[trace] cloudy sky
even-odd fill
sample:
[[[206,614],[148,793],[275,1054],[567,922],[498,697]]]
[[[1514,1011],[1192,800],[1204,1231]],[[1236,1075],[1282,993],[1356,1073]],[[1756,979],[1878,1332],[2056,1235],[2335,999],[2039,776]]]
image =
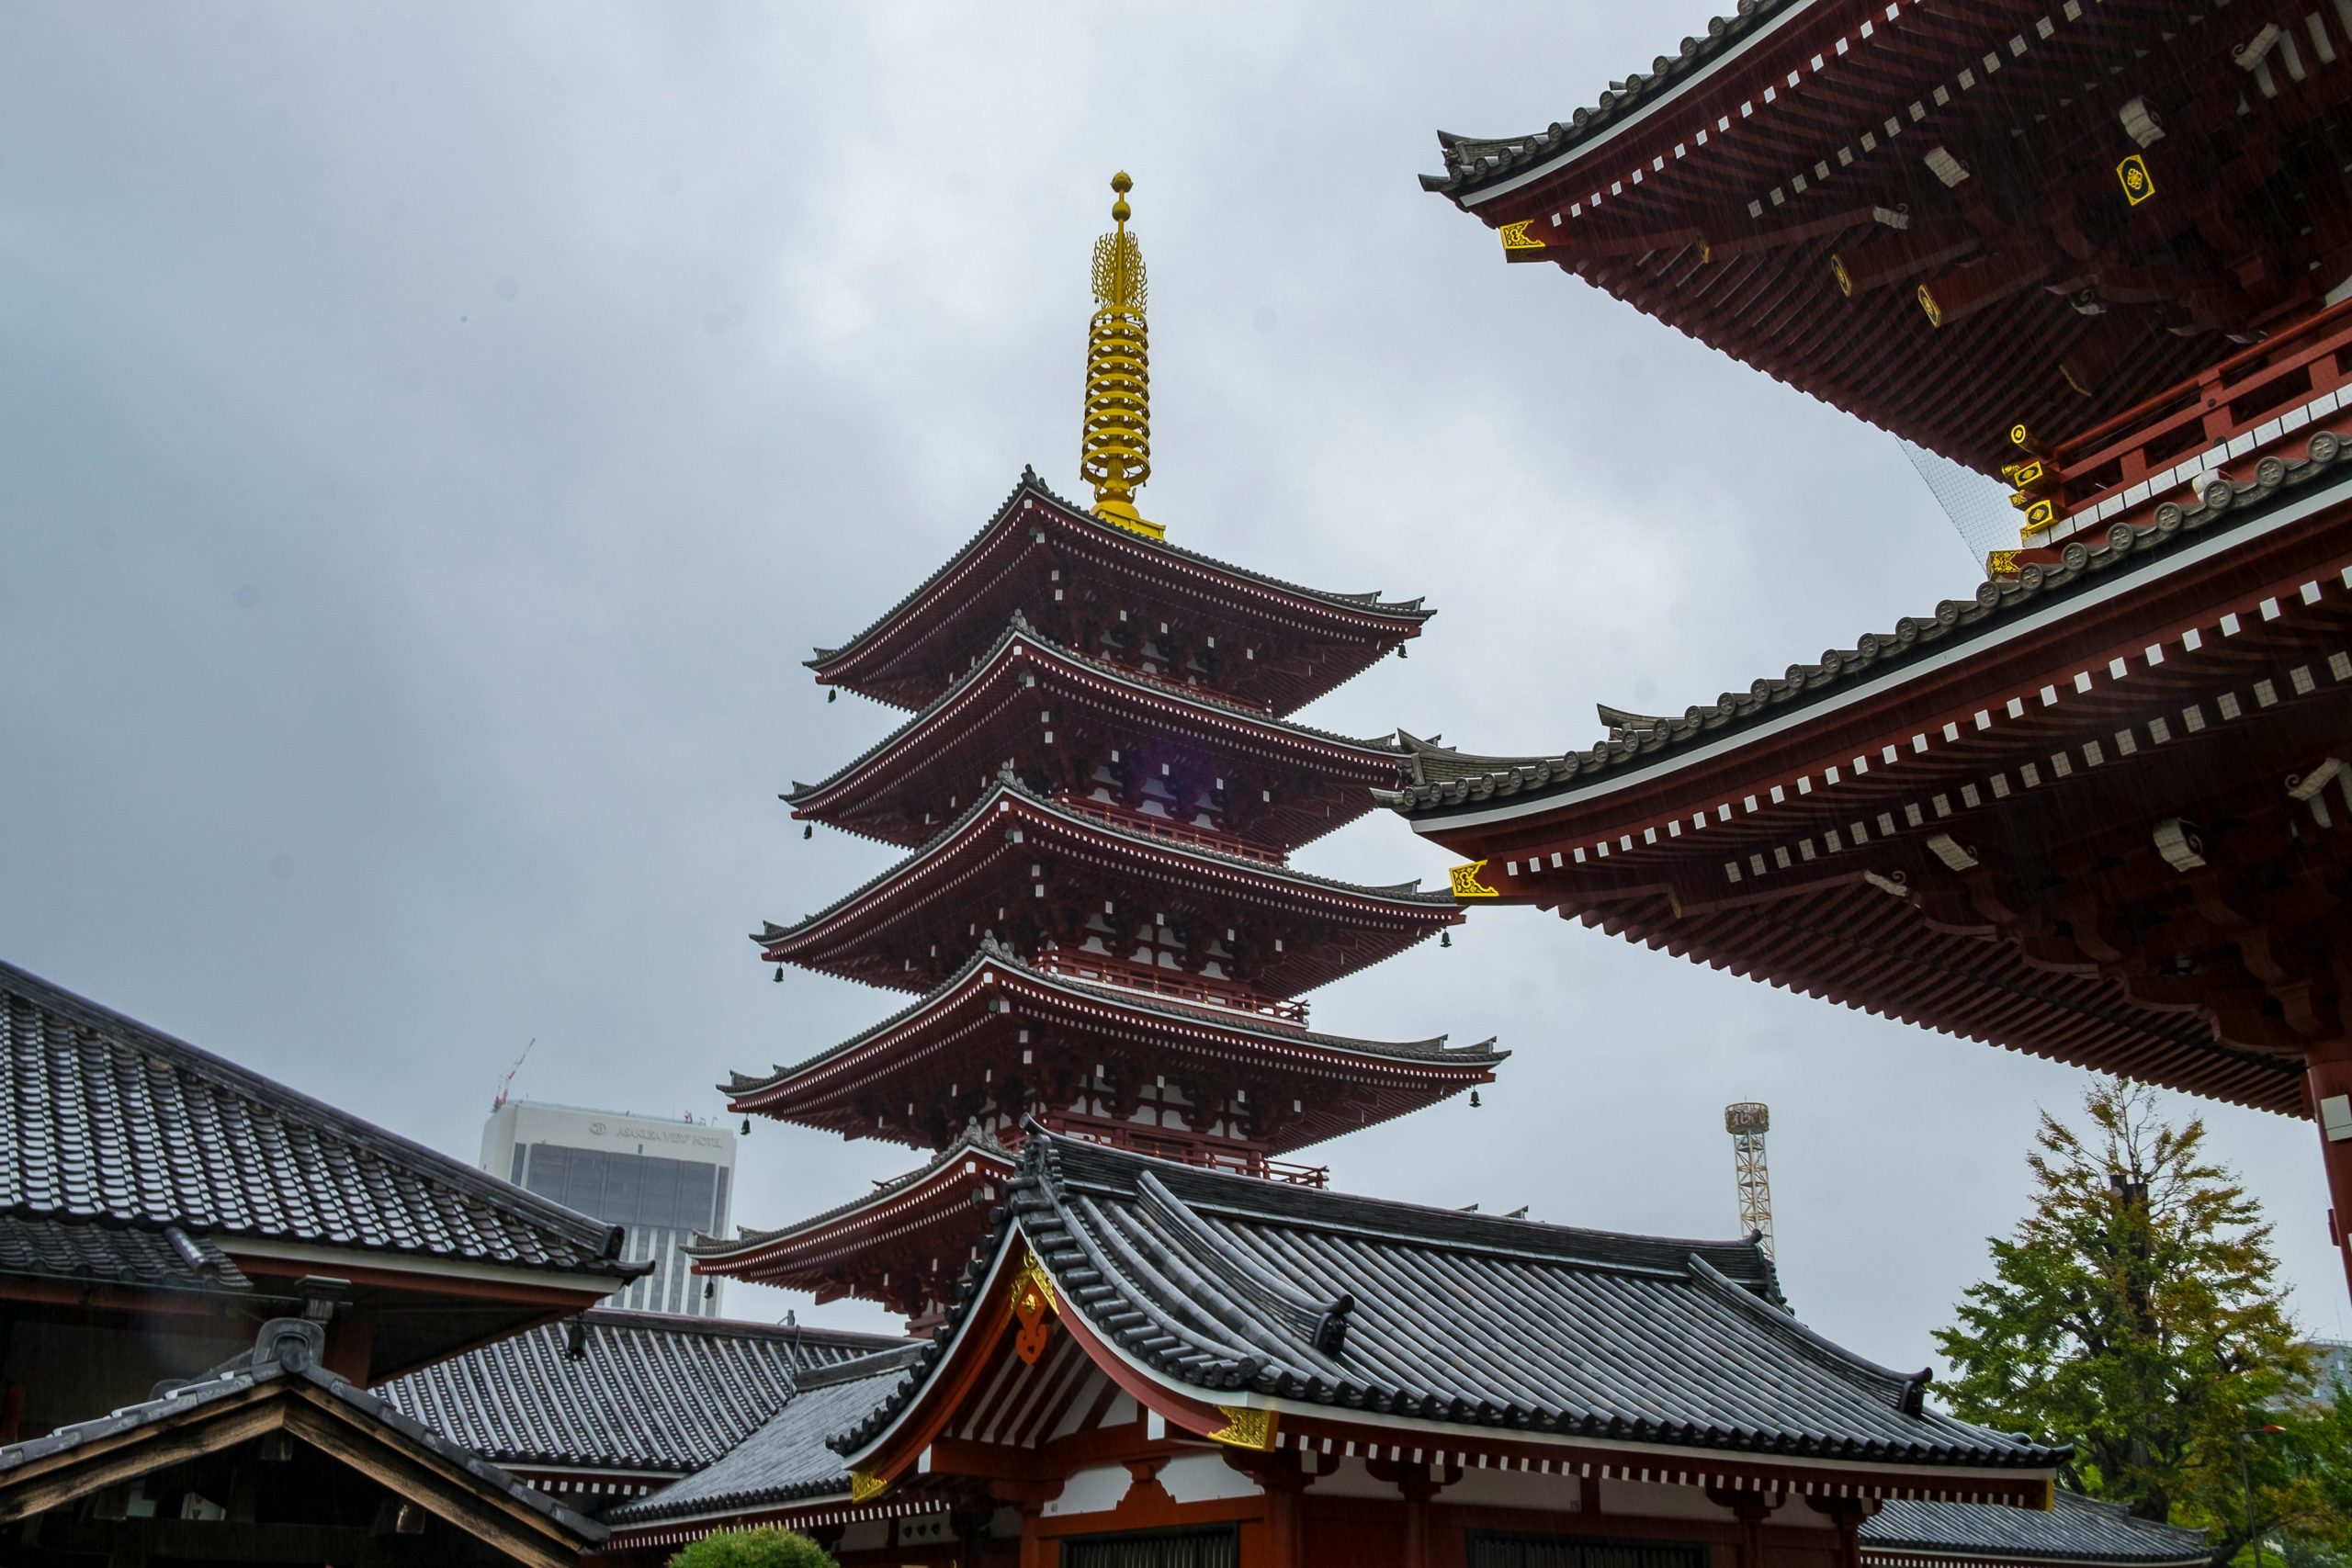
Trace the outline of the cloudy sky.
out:
[[[644,1112],[715,1114],[724,1072],[799,1059],[900,1005],[897,997],[808,976],[774,987],[743,933],[820,908],[891,857],[838,834],[803,843],[775,793],[828,772],[891,726],[870,704],[825,704],[798,660],[865,625],[980,525],[1026,463],[1074,493],[1088,253],[1124,165],[1151,274],[1156,471],[1147,507],[1183,544],[1329,588],[1427,594],[1442,610],[1419,645],[1307,710],[1312,722],[1361,734],[1404,727],[1491,751],[1589,744],[1595,701],[1673,712],[1973,587],[1972,559],[1894,443],[1547,269],[1504,267],[1490,233],[1415,185],[1436,163],[1432,129],[1509,133],[1549,123],[1704,23],[1705,2],[1481,4],[1447,6],[12,5],[0,35],[0,953],[77,990],[468,1158],[503,1069],[535,1037],[520,1093]],[[1482,1110],[1453,1103],[1323,1150],[1343,1187],[1592,1225],[1717,1235],[1736,1228],[1724,1102],[1767,1099],[1784,1282],[1810,1323],[1879,1360],[1913,1367],[2021,1205],[2035,1111],[2075,1104],[2082,1075],[1794,998],[1511,909],[1315,997],[1319,1027],[1392,1037],[1498,1035],[1516,1054]],[[2306,1325],[2347,1328],[2312,1131],[2282,1119],[2211,1107],[2214,1143],[2270,1207]],[[775,1225],[913,1165],[909,1151],[763,1124],[743,1145],[739,1220]],[[1447,857],[1383,814],[1307,851],[1307,868],[1374,882],[1440,874]],[[803,1301],[735,1287],[731,1308],[771,1317]]]

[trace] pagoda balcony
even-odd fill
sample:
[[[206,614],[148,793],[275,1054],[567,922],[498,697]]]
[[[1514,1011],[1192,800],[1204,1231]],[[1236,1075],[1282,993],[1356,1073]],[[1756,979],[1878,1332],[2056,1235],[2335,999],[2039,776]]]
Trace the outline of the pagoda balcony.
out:
[[[2220,480],[2275,489],[2286,464],[2326,449],[2331,455],[2352,422],[2352,300],[2288,328],[2120,415],[2060,444],[2021,451],[2011,475],[2022,485],[2012,500],[2028,513],[2018,552],[1996,552],[1996,575],[2014,575],[2028,565],[2059,565],[2070,542],[2085,547],[2116,540],[2119,530],[2172,532]]]
[[[1328,1185],[1329,1168],[1276,1160],[1251,1147],[1172,1134],[1161,1129],[1101,1118],[1059,1114],[1039,1118],[1047,1130],[1079,1137],[1093,1143],[1175,1162],[1293,1185],[1319,1189]]]
[[[924,847],[826,909],[788,927],[771,924],[753,936],[767,959],[891,988],[924,993],[941,985],[989,935],[1019,953],[1093,953],[1107,976],[1142,958],[1171,983],[1232,998],[1291,998],[1403,951],[1463,919],[1451,892],[1407,884],[1381,888],[1348,884],[1109,820],[1069,801],[1047,799],[1008,776]]]
[[[1269,997],[1241,987],[1225,986],[1185,972],[1162,970],[1116,957],[1049,948],[1033,956],[1031,963],[1041,973],[1055,974],[1200,1006],[1227,1010],[1254,1019],[1304,1027],[1309,1020],[1309,1004],[1303,999]]]
[[[1116,806],[1080,795],[1057,793],[1053,798],[1069,810],[1127,831],[1173,843],[1188,845],[1272,866],[1286,866],[1287,855],[1253,843],[1227,832]]]

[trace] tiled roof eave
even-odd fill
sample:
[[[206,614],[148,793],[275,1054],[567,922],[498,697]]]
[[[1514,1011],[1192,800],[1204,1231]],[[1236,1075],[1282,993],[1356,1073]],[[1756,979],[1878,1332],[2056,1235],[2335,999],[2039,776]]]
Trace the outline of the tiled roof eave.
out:
[[[1035,967],[992,940],[984,938],[980,948],[955,976],[917,1002],[844,1042],[760,1079],[741,1075],[717,1087],[730,1096],[729,1113],[759,1110],[766,1093],[804,1079],[913,1027],[926,1014],[951,1005],[969,991],[972,976],[984,965],[999,966],[1020,981],[1082,1001],[1126,1008],[1145,1017],[1167,1018],[1246,1036],[1279,1047],[1305,1046],[1408,1067],[1489,1066],[1508,1058],[1510,1052],[1493,1049],[1492,1039],[1460,1048],[1447,1048],[1443,1035],[1419,1042],[1389,1043],[1318,1032],[1234,1012],[1177,1003],[1142,992],[1057,975]]]
[[[927,1164],[836,1207],[774,1230],[745,1229],[733,1240],[701,1238],[683,1249],[699,1261],[726,1262],[758,1255],[828,1231],[876,1210],[920,1197],[930,1197],[963,1182],[967,1175],[956,1168],[967,1157],[979,1159],[1006,1173],[1014,1168],[1015,1157],[987,1133],[968,1130]],[[969,1179],[984,1179],[975,1172]]]
[[[1686,765],[1678,755],[1707,743],[1743,744],[1749,733],[1779,719],[1818,720],[1864,697],[1869,680],[1907,678],[1906,672],[1951,649],[2006,635],[2029,615],[2070,602],[2116,580],[2113,572],[2162,572],[2199,539],[2233,536],[2259,524],[2299,489],[2325,478],[2345,485],[2336,455],[2324,461],[2312,456],[2284,463],[2278,484],[2230,480],[2233,497],[2218,508],[2201,496],[2193,506],[2177,507],[2168,526],[2154,520],[2131,529],[2132,542],[2084,538],[2080,565],[2030,569],[2017,580],[1982,583],[1972,601],[1945,601],[1928,617],[1903,616],[1889,634],[1867,634],[1850,649],[1832,650],[1816,663],[1792,665],[1782,677],[1758,677],[1746,694],[1729,693],[1639,736],[1612,737],[1581,751],[1514,759],[1485,759],[1499,765],[1482,774],[1374,793],[1380,803],[1410,819],[1437,826],[1453,817],[1521,802],[1530,811],[1573,803],[1591,791],[1612,786],[1628,770],[1658,761],[1667,773]]]
[[[1448,889],[1420,889],[1416,882],[1389,888],[1356,885],[1314,875],[1288,866],[1250,859],[1119,826],[1035,794],[1015,779],[1003,778],[926,844],[824,909],[789,926],[775,926],[751,935],[751,941],[768,948],[844,918],[884,893],[896,890],[956,848],[967,831],[980,825],[1001,801],[1011,801],[1056,819],[1063,827],[1117,844],[1195,863],[1211,873],[1245,874],[1273,885],[1295,888],[1310,896],[1351,897],[1366,903],[1434,911],[1459,908]]]
[[[14,1194],[5,1212],[82,1224],[154,1228],[178,1225],[207,1247],[226,1239],[467,1261],[556,1276],[631,1279],[652,1266],[621,1258],[621,1229],[568,1209],[0,962],[0,1032],[14,1066],[35,1077],[62,1075],[43,1135],[0,1155],[0,1190]],[[187,1159],[167,1183],[124,1154],[147,1122],[174,1138],[191,1118],[225,1118],[265,1132],[332,1190],[262,1190],[254,1168],[222,1157],[200,1139],[175,1152]],[[9,1127],[0,1122],[0,1152],[10,1149]]]
[[[1004,677],[1012,667],[1009,650],[1017,641],[1030,646],[1046,661],[1059,664],[1074,675],[1105,682],[1137,701],[1169,703],[1194,712],[1205,725],[1256,730],[1292,746],[1346,754],[1350,761],[1379,765],[1392,764],[1404,755],[1398,743],[1388,738],[1354,738],[1324,731],[1171,682],[1156,681],[1066,648],[1033,629],[1018,613],[976,665],[893,731],[821,782],[797,786],[783,796],[799,814],[855,782],[923,737],[940,717]]]
[[[1731,16],[1711,18],[1704,38],[1686,38],[1675,56],[1657,56],[1649,73],[1634,73],[1601,95],[1594,107],[1577,109],[1567,122],[1518,137],[1476,138],[1440,131],[1437,136],[1447,170],[1442,175],[1419,176],[1422,188],[1466,206],[1493,186],[1555,172],[1662,105],[1671,103],[1710,73],[1708,69],[1769,32],[1779,20],[1813,4],[1815,0],[1744,0]]]

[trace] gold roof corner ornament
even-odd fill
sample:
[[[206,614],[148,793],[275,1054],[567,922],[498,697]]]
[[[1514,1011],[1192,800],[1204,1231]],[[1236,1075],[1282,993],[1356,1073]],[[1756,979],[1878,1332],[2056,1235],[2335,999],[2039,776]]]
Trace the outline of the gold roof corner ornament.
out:
[[[1097,308],[1090,322],[1080,471],[1095,491],[1094,514],[1103,521],[1154,539],[1164,537],[1164,528],[1141,517],[1134,495],[1150,474],[1146,270],[1136,240],[1125,227],[1131,211],[1125,197],[1134,183],[1124,170],[1113,177],[1114,232],[1097,239],[1092,258],[1092,288]]]
[[[1482,860],[1451,867],[1449,874],[1452,894],[1456,899],[1476,898],[1495,898],[1500,896],[1498,890],[1484,882],[1480,874],[1489,863]]]
[[[1227,1419],[1226,1427],[1207,1434],[1211,1440],[1231,1447],[1260,1451],[1270,1451],[1274,1448],[1277,1424],[1277,1413],[1264,1408],[1220,1404],[1216,1407]]]
[[[888,1479],[867,1471],[853,1469],[850,1479],[850,1501],[854,1504],[861,1504],[877,1497],[888,1489],[890,1483]]]

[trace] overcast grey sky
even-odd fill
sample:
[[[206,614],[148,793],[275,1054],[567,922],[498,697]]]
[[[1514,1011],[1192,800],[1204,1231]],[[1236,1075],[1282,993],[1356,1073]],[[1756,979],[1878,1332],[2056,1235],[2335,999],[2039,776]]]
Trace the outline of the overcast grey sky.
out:
[[[1511,133],[1558,119],[1703,23],[1707,3],[1427,6],[53,5],[17,3],[0,28],[0,954],[165,1029],[468,1158],[504,1066],[536,1035],[519,1093],[653,1112],[717,1111],[716,1079],[831,1045],[902,999],[810,976],[774,987],[743,933],[822,907],[893,854],[837,834],[803,842],[775,793],[825,773],[892,726],[871,704],[825,704],[798,660],[862,626],[981,525],[1026,462],[1073,494],[1090,247],[1124,165],[1151,276],[1156,472],[1146,508],[1182,543],[1319,586],[1428,595],[1442,611],[1420,643],[1307,711],[1314,723],[1363,734],[1401,726],[1485,750],[1589,744],[1595,700],[1671,712],[1972,588],[1976,569],[1894,442],[1545,268],[1505,268],[1491,233],[1416,186],[1437,129]],[[1591,1225],[1721,1235],[1736,1228],[1724,1101],[1767,1099],[1784,1282],[1807,1321],[1879,1360],[1912,1367],[2020,1207],[2035,1108],[2075,1103],[2082,1075],[1771,991],[1524,910],[1487,911],[1446,951],[1430,945],[1314,998],[1319,1027],[1392,1037],[1499,1035],[1516,1053],[1495,1090],[1322,1149],[1345,1188]],[[2346,1328],[2312,1131],[2301,1122],[2212,1107],[2215,1144],[2270,1207],[2307,1325]],[[784,1224],[915,1164],[909,1151],[761,1124],[742,1147],[740,1220]],[[1447,857],[1383,813],[1306,852],[1308,869],[1374,881],[1440,874]],[[731,1307],[773,1317],[794,1299],[733,1287]]]

